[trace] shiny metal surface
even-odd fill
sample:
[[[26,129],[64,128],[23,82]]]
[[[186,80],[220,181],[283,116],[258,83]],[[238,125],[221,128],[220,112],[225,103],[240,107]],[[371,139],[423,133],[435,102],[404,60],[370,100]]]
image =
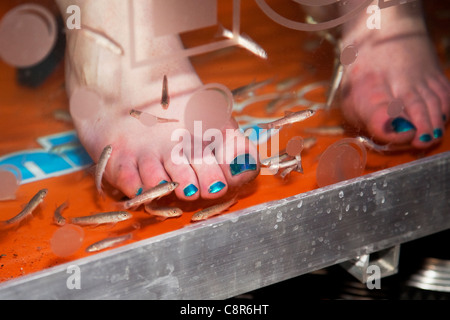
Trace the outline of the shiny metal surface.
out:
[[[405,242],[448,229],[450,224],[450,151],[399,166],[288,198],[266,203],[188,226],[182,229],[88,257],[0,284],[0,299],[218,299],[227,298],[358,257],[396,246]],[[74,265],[79,271],[79,289],[72,287]]]
[[[417,288],[427,290],[442,292],[450,292],[450,261],[433,258],[427,258],[424,262],[422,268],[415,273],[411,277],[407,282],[408,286]]]

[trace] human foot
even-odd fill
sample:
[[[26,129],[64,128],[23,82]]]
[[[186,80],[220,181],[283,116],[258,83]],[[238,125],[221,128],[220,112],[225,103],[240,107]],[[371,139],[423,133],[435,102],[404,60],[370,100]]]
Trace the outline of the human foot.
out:
[[[128,23],[126,1],[116,0],[99,0],[80,3],[81,10],[87,14],[83,16],[83,23],[96,32],[114,40],[115,47],[123,49],[123,54],[78,31],[69,32],[67,44],[66,77],[69,97],[71,97],[71,110],[79,137],[86,149],[94,160],[97,162],[105,145],[112,145],[113,151],[108,163],[104,176],[109,183],[131,198],[143,191],[165,180],[179,183],[179,187],[174,191],[178,198],[184,200],[194,200],[200,198],[211,199],[222,197],[231,187],[239,187],[257,176],[259,171],[256,148],[237,130],[237,125],[232,118],[224,124],[223,130],[234,133],[217,142],[214,152],[209,151],[204,142],[201,158],[194,162],[184,153],[179,157],[173,155],[174,148],[179,145],[179,141],[173,138],[173,133],[184,130],[183,121],[188,102],[194,93],[203,85],[187,59],[183,59],[133,68],[130,64],[130,52]],[[150,57],[163,52],[169,53],[181,48],[181,43],[176,36],[164,37],[163,41],[152,39],[144,30],[149,30],[148,19],[139,20],[134,23],[138,36],[146,39],[134,54],[141,56]],[[88,117],[77,117],[74,105],[78,105],[76,99],[83,98],[86,92],[93,93],[96,106]],[[164,119],[179,119],[179,122],[158,123],[151,126],[146,125],[128,114],[134,108]],[[169,80],[170,105],[166,110],[160,106],[162,79],[165,74]],[[144,6],[139,10],[152,14],[146,0],[136,3]],[[66,2],[61,0],[59,4],[64,13]]]
[[[366,25],[367,16],[365,13],[356,19],[344,25],[341,51],[352,44],[357,50],[357,57],[353,64],[346,66],[342,87],[343,99],[342,109],[345,118],[353,125],[367,131],[370,136],[382,142],[396,144],[409,144],[416,148],[427,148],[439,142],[444,132],[446,119],[450,116],[450,84],[441,69],[426,30],[420,7],[416,2],[388,8],[381,10],[381,29],[369,30]]]

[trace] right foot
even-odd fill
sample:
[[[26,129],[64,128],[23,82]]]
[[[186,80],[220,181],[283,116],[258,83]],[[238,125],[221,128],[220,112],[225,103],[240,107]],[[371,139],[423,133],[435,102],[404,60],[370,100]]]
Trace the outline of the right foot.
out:
[[[257,148],[236,130],[235,139],[225,138],[217,154],[203,153],[203,160],[200,165],[195,163],[177,164],[172,157],[172,150],[180,142],[170,140],[173,131],[184,127],[182,122],[159,123],[148,127],[129,115],[130,109],[145,105],[141,110],[162,118],[175,119],[183,119],[186,106],[192,93],[203,86],[201,82],[187,58],[135,68],[130,67],[130,51],[127,12],[127,2],[120,0],[98,0],[79,4],[81,12],[85,14],[82,23],[90,28],[108,35],[123,47],[124,55],[120,56],[77,31],[68,32],[66,63],[66,79],[69,98],[78,88],[86,88],[97,93],[105,102],[100,109],[92,110],[92,116],[84,119],[73,118],[80,140],[93,159],[97,162],[104,147],[110,144],[114,147],[104,175],[109,183],[131,198],[165,180],[178,182],[179,186],[175,191],[176,196],[181,200],[210,199],[221,197],[232,187],[240,187],[256,177],[259,171]],[[135,27],[141,37],[146,36],[145,46],[139,46],[138,56],[150,57],[165,52],[169,53],[182,47],[178,36],[167,36],[163,41],[153,40],[149,35],[141,34],[152,27],[145,21],[136,21]],[[169,83],[170,105],[168,110],[163,110],[160,104],[163,75],[168,75]],[[237,123],[231,118],[226,124],[224,129],[238,129]],[[58,0],[63,13],[69,3],[64,0]],[[219,153],[225,154],[225,160],[218,157]],[[147,5],[141,10],[151,10]]]

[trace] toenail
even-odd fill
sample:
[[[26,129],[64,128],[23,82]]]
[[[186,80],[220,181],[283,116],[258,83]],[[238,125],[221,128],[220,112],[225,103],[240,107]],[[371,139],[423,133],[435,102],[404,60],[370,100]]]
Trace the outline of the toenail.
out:
[[[420,141],[425,142],[429,142],[433,139],[432,138],[430,134],[424,134],[420,136],[419,139]]]
[[[405,119],[400,117],[398,117],[393,120],[391,124],[393,128],[393,130],[397,133],[401,133],[416,129],[412,123]]]
[[[169,182],[165,180],[161,180],[158,184],[159,185]]]
[[[198,190],[198,189],[195,185],[191,184],[187,186],[183,191],[186,197],[189,197],[195,194]]]
[[[232,176],[234,176],[242,173],[246,171],[255,171],[257,168],[255,159],[249,154],[243,154],[245,155],[240,155],[238,156],[231,162],[230,167],[231,172]]]
[[[141,194],[142,194],[143,190],[142,186],[141,188],[138,189],[135,195],[138,196]]]
[[[216,183],[211,184],[208,190],[208,192],[212,194],[216,193],[220,191],[226,186],[223,182],[219,181],[215,182]]]
[[[433,134],[434,138],[436,138],[437,139],[442,137],[443,136],[443,132],[442,129],[438,128],[436,128],[435,130],[434,128]]]

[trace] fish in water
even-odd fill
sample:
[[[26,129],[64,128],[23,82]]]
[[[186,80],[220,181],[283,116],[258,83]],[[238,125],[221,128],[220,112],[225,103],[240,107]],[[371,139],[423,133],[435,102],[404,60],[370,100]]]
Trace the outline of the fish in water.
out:
[[[105,212],[92,215],[88,216],[75,217],[70,220],[72,224],[80,225],[84,226],[91,225],[96,225],[116,223],[122,221],[128,220],[128,219],[132,218],[132,214],[128,212],[124,211],[115,211],[113,212]]]
[[[155,206],[150,203],[145,205],[145,211],[150,214],[157,217],[164,219],[169,218],[179,217],[181,216],[183,212],[180,208],[174,207],[161,207]]]
[[[229,208],[237,202],[237,198],[234,198],[230,200],[220,204],[214,205],[197,212],[192,216],[191,221],[201,221],[220,214]]]
[[[295,112],[286,111],[284,117],[274,121],[267,123],[258,124],[258,126],[264,129],[277,129],[282,127],[285,125],[294,123],[299,122],[305,120],[309,118],[315,114],[315,111],[310,109],[306,109],[308,110],[304,110]]]
[[[362,136],[359,136],[355,138],[369,149],[380,153],[387,152],[393,152],[409,150],[411,149],[411,147],[407,145],[398,145],[398,146],[390,144],[382,145],[377,144],[372,140],[366,137]]]
[[[164,75],[163,79],[163,83],[161,101],[161,105],[163,109],[167,110],[169,106],[170,100],[170,98],[168,92],[168,80],[166,75]]]
[[[170,119],[157,117],[150,114],[146,113],[147,116],[150,116],[154,118],[154,121],[153,118],[151,122],[152,124],[157,123],[162,123],[175,122],[179,122],[179,120],[175,119]],[[129,113],[131,116],[139,120],[140,118],[141,120],[141,115],[145,113],[144,112],[134,109],[132,109]]]
[[[304,128],[303,131],[307,133],[321,135],[341,135],[345,134],[345,129],[341,126],[319,126],[321,127],[313,128]]]
[[[112,153],[113,149],[112,145],[107,145],[103,150],[100,156],[95,172],[95,182],[96,188],[99,194],[104,198],[104,194],[102,188],[102,181],[103,175],[109,159]]]
[[[179,184],[176,182],[165,182],[154,187],[133,198],[126,201],[121,204],[126,209],[139,206],[139,205],[148,203],[154,200],[162,197],[169,194],[177,188]]]
[[[99,241],[94,243],[86,248],[86,252],[96,252],[110,248],[118,245],[132,238],[132,234],[131,233],[123,235],[114,237],[110,237]]]
[[[82,32],[85,36],[90,38],[96,42],[99,45],[109,50],[115,54],[121,56],[125,55],[124,54],[124,50],[122,46],[120,44],[103,32],[92,28],[85,25],[84,24],[80,30],[79,28],[79,32]]]
[[[53,218],[54,223],[58,225],[58,226],[62,226],[65,225],[66,221],[66,220],[62,215],[62,211],[66,209],[68,206],[68,202],[66,201],[55,210]]]
[[[17,223],[18,223],[30,215],[44,199],[47,195],[48,193],[48,189],[43,189],[39,191],[38,191],[28,203],[22,211],[11,219],[4,221],[0,224],[7,225],[11,225]]]

